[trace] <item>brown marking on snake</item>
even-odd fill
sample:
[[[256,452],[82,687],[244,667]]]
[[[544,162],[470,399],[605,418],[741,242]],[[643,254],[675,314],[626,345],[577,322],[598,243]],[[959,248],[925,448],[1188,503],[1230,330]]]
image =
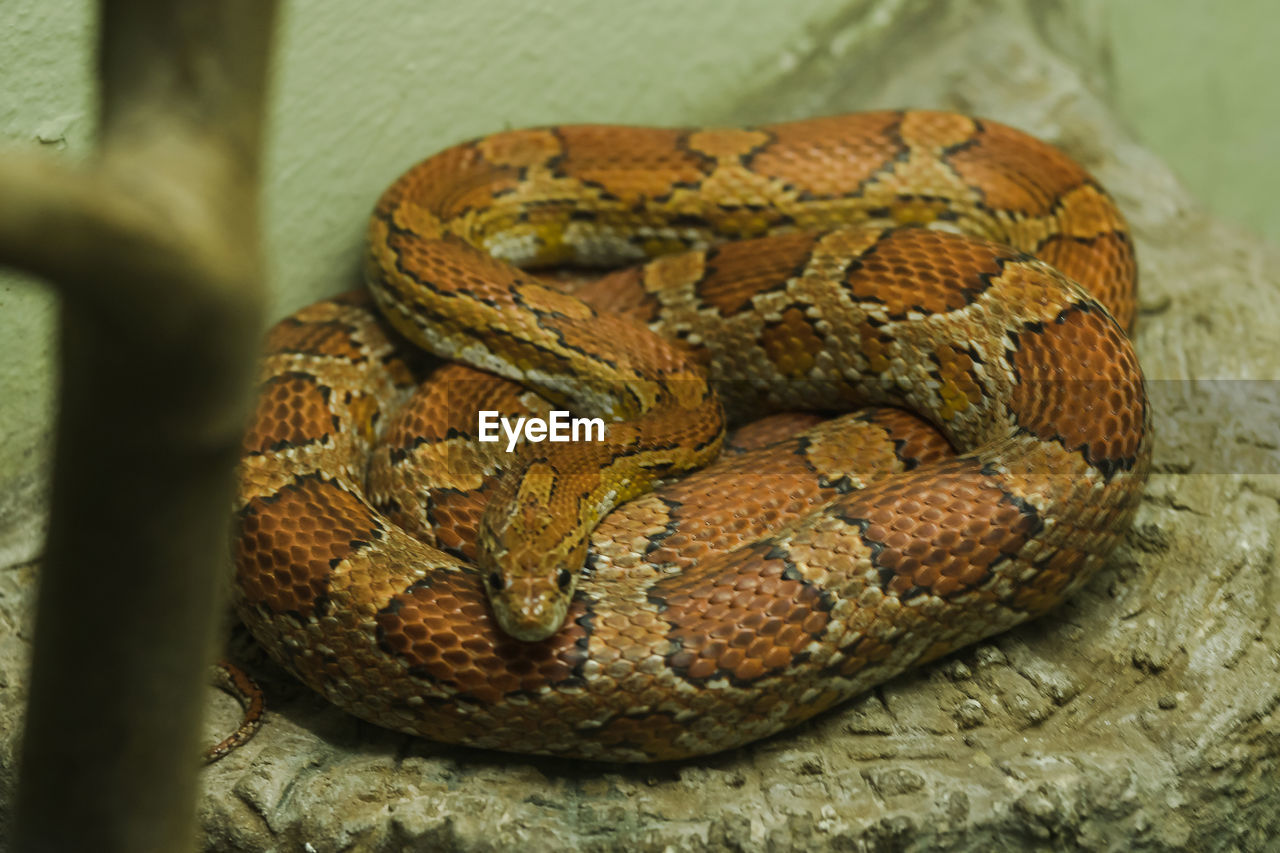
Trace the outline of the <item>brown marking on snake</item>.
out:
[[[480,486],[466,491],[434,491],[428,509],[428,519],[435,534],[435,544],[442,549],[474,564],[477,554],[476,544],[481,520],[485,506],[492,500],[496,477],[487,478]]]
[[[1135,255],[1131,240],[1125,231],[1117,231],[1084,238],[1077,238],[1054,234],[1043,240],[1035,251],[1036,256],[1052,266],[1069,278],[1080,283],[1110,310],[1122,328],[1131,330],[1136,313],[1136,302],[1132,285],[1138,278]]]
[[[885,154],[884,138],[900,122],[900,114],[895,112],[867,113],[858,122],[849,122],[846,117],[833,117],[771,127],[775,143],[751,155],[747,164],[754,172],[783,182],[806,196],[818,198],[844,197],[858,194],[865,182],[890,163]]]
[[[443,441],[455,430],[473,427],[477,415],[461,406],[449,405],[456,392],[454,383],[474,381],[474,374],[456,365],[446,365],[434,374],[431,381],[411,397],[387,425],[381,444],[392,454],[392,464],[398,464],[414,446],[422,443]]]
[[[1057,442],[1069,451],[1082,451],[1088,462],[1109,475],[1116,469],[1130,467],[1138,455],[1146,414],[1146,398],[1135,355],[1114,321],[1101,309],[1086,303],[1062,313],[1052,322],[1034,325],[1017,334],[1012,361],[1019,382],[1013,387],[1010,406],[1020,426],[1043,440]],[[1057,363],[1069,366],[1047,371],[1044,366]]]
[[[640,268],[633,267],[599,277],[577,289],[574,293],[600,312],[625,315],[647,324],[657,319],[661,306],[659,301],[654,298],[650,282],[656,273],[654,265],[650,264]]]
[[[696,287],[696,292],[701,301],[726,318],[751,309],[753,297],[765,287],[774,287],[803,272],[817,241],[817,235],[810,233],[782,235],[769,239],[769,252],[752,252],[748,251],[725,253],[712,250],[706,253],[704,262],[705,274]]]
[[[541,315],[555,315],[574,320],[591,320],[597,315],[582,300],[572,297],[537,281],[517,286],[520,302],[529,309]]]
[[[805,430],[825,422],[827,418],[815,413],[801,412],[787,412],[766,416],[742,425],[727,436],[722,456],[738,455],[765,447],[776,442],[792,439]]]
[[[345,489],[331,481],[312,476],[297,479],[268,498],[253,498],[240,513],[239,532],[236,543],[237,582],[245,602],[278,613],[312,614],[326,598],[333,568],[355,552],[381,536],[381,526],[364,503]]]
[[[465,699],[494,704],[513,694],[534,692],[551,685],[570,686],[585,657],[585,641],[589,633],[579,623],[586,611],[581,603],[573,605],[565,629],[542,643],[522,643],[501,633],[491,618],[479,579],[472,573],[451,572],[438,574],[428,582],[418,583],[394,597],[376,615],[378,645],[408,665],[411,674],[457,691]]]
[[[397,227],[418,232],[424,237],[434,238],[440,235],[443,222],[492,207],[495,196],[512,192],[520,185],[521,169],[517,166],[501,164],[488,159],[478,144],[455,146],[417,171],[411,178],[380,199],[375,209],[375,217],[394,223]],[[485,219],[469,223],[483,229]]]
[[[862,416],[869,422],[879,426],[885,430],[889,440],[893,442],[895,456],[901,461],[905,470],[912,470],[922,465],[933,463],[954,455],[954,450],[944,437],[933,427],[913,414],[897,408],[881,408]]]
[[[677,649],[667,660],[671,669],[691,682],[725,677],[742,684],[786,668],[806,644],[821,634],[827,623],[832,602],[827,592],[794,576],[784,554],[766,545],[749,547],[741,556],[732,574],[701,572],[691,579],[679,577],[659,580],[651,587],[648,598],[662,608],[662,618],[671,625],[670,637]]]
[[[445,440],[455,435],[475,437],[478,427],[478,410],[497,410],[508,416],[530,415],[536,412],[525,404],[529,394],[524,387],[505,379],[479,374],[471,368],[455,364],[446,364],[432,374],[431,379],[409,398],[389,423],[382,438],[382,445],[392,449],[409,450],[415,446]],[[545,414],[545,409],[539,409],[537,414]]]
[[[1040,532],[1042,522],[1033,507],[1007,493],[975,460],[963,458],[940,464],[931,471],[927,480],[915,475],[877,485],[875,489],[845,498],[833,514],[861,529],[861,538],[872,549],[872,563],[880,572],[884,592],[905,598],[923,591],[945,599],[984,584],[995,565],[1016,555],[1032,536]]]
[[[946,161],[968,185],[982,188],[983,201],[990,207],[1006,209],[1031,217],[1047,216],[1051,213],[1064,193],[1083,184],[1089,178],[1083,169],[1064,154],[1048,146],[1028,147],[1023,135],[996,123],[984,122],[973,143],[947,155]],[[1035,182],[1028,181],[1025,175],[1036,175]]]
[[[883,304],[890,318],[899,319],[913,311],[924,314],[940,314],[961,308],[988,288],[990,279],[1000,274],[1005,262],[1019,258],[1018,252],[992,253],[990,244],[983,241],[956,240],[927,229],[902,229],[888,232],[873,246],[850,264],[845,277],[851,293],[857,298]]]
[[[588,125],[561,129],[560,134],[564,141],[564,154],[556,161],[560,174],[571,174],[589,185],[597,186],[623,205],[631,205],[668,195],[673,184],[696,183],[704,176],[705,159],[680,147],[682,131],[647,128],[624,128]]]
[[[287,320],[270,329],[264,347],[271,352],[289,352],[320,355],[352,361],[358,361],[367,356],[363,345],[353,337],[353,329],[348,324],[337,321],[302,323]]]
[[[476,151],[489,162],[497,166],[524,169],[542,165],[561,156],[563,152],[562,138],[555,130],[546,128],[536,128],[480,138],[474,144]]]
[[[276,448],[302,445],[325,440],[336,428],[329,407],[331,389],[311,374],[299,372],[277,374],[267,379],[261,387],[249,428],[244,437],[242,446],[246,452],[263,453]]]
[[[400,267],[415,281],[456,301],[462,314],[458,322],[461,326],[469,320],[479,320],[474,311],[469,312],[464,297],[477,302],[476,311],[482,306],[513,311],[518,310],[518,287],[527,281],[513,267],[490,258],[479,259],[474,251],[455,240],[423,240],[412,234],[390,234],[387,238],[388,245],[398,257]]]

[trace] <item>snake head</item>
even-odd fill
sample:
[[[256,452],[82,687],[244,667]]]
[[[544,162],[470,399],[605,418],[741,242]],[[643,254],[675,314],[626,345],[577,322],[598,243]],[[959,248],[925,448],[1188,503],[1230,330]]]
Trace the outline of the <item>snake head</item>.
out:
[[[501,630],[508,635],[525,642],[535,642],[547,639],[556,633],[564,623],[575,585],[576,574],[561,567],[551,578],[544,574],[510,575],[498,570],[491,571],[486,579],[491,607]]]
[[[553,636],[564,623],[576,586],[579,572],[586,561],[590,525],[582,525],[576,505],[569,510],[547,506],[556,503],[531,484],[549,476],[545,461],[515,471],[522,474],[512,500],[504,501],[495,496],[481,518],[477,538],[477,564],[484,573],[490,606],[501,631],[524,642],[537,642]],[[559,483],[576,496],[574,478],[558,472],[547,485],[547,491]]]

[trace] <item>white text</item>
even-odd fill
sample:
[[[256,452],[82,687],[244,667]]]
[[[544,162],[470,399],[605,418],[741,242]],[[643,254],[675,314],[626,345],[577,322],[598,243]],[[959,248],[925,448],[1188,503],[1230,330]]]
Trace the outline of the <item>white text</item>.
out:
[[[574,418],[569,411],[559,410],[550,411],[548,418],[528,417],[504,418],[495,410],[481,410],[478,414],[478,437],[481,442],[495,442],[500,440],[499,428],[507,440],[506,452],[513,452],[521,436],[531,442],[604,441],[605,423],[602,418]]]

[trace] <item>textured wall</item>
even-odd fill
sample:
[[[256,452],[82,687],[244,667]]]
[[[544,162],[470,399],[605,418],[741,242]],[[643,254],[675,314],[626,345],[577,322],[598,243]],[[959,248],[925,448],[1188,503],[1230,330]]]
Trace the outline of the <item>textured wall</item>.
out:
[[[56,305],[47,288],[0,268],[0,565],[30,557],[39,546],[46,480],[48,437],[52,419],[54,342],[51,334]],[[64,150],[68,157],[85,153],[93,132],[91,113],[94,88],[91,73],[92,20],[87,3],[47,2],[40,0],[4,0],[0,22],[0,145]]]

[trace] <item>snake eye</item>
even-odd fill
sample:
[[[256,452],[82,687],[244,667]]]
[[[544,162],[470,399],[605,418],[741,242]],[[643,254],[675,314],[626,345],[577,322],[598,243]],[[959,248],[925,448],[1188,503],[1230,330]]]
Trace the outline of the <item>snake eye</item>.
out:
[[[502,590],[505,586],[503,578],[497,571],[490,573],[487,579],[489,585],[493,590],[498,591]]]
[[[573,578],[571,573],[566,569],[560,569],[557,574],[557,583],[561,591],[568,591]]]

